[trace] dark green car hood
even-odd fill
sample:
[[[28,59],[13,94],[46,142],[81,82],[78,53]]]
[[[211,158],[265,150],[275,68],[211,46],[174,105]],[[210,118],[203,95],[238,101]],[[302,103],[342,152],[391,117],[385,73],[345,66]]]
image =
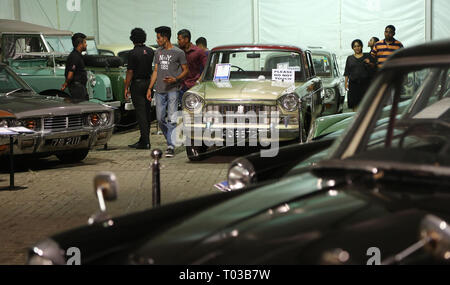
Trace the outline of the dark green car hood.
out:
[[[58,116],[72,114],[79,114],[88,112],[103,111],[109,110],[108,107],[98,104],[85,101],[78,101],[66,98],[47,96],[39,95],[29,92],[23,92],[25,93],[14,94],[6,96],[0,94],[0,105],[2,109],[14,114],[19,119],[23,117],[43,116]]]

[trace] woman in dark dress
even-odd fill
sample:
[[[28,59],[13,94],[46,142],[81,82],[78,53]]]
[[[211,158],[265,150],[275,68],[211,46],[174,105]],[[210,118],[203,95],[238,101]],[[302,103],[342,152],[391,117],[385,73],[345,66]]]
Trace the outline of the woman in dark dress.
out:
[[[345,77],[345,86],[348,91],[347,99],[348,101],[348,107],[353,109],[355,111],[362,99],[370,84],[371,68],[365,61],[370,58],[370,54],[362,52],[363,47],[362,40],[357,39],[352,42],[352,49],[354,50],[354,54],[348,57],[346,63],[344,75]]]

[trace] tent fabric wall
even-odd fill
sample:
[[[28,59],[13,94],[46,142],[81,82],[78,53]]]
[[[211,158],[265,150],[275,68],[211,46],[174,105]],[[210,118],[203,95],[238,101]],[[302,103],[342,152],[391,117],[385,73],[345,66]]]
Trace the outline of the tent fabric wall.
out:
[[[176,26],[175,35],[181,29],[186,29],[191,30],[193,43],[198,37],[202,36],[206,37],[210,48],[219,45],[242,43],[248,43],[252,42],[253,34],[252,0],[215,0],[212,2],[209,0],[185,1],[176,1],[177,6],[176,11]],[[176,41],[173,38],[172,42]]]
[[[67,8],[67,1],[65,0],[40,1],[32,0],[20,0],[20,10],[21,20],[23,21],[46,26],[58,29],[66,30],[70,30],[74,32],[82,32],[90,36],[95,35],[95,26],[96,28],[93,5],[93,1],[80,1],[80,12],[70,12]]]
[[[446,0],[433,0],[432,16],[432,39],[442,39],[450,37],[450,1]]]
[[[99,33],[100,35],[99,42],[103,44],[112,44],[119,43],[130,44],[129,38],[131,30],[136,27],[143,28],[147,33],[147,44],[156,44],[156,37],[154,33],[154,28],[165,25],[173,28],[173,1],[165,0],[135,0],[131,1],[115,0],[98,0],[99,22]],[[172,35],[172,42],[175,40],[174,35]]]
[[[0,18],[3,19],[8,19],[13,20],[14,18],[14,9],[13,0],[1,0],[0,3]]]
[[[171,41],[176,41],[176,32],[183,28],[191,29],[193,40],[200,36],[204,36],[208,39],[209,47],[225,44],[240,43],[251,43],[256,39],[264,43],[286,43],[303,46],[319,45],[334,49],[341,58],[352,52],[349,45],[353,39],[360,38],[365,45],[371,36],[383,37],[384,27],[388,24],[394,24],[398,29],[396,37],[408,47],[425,41],[425,6],[427,1],[432,2],[432,39],[450,38],[450,2],[445,0],[286,0],[281,1],[273,0],[183,0],[6,0],[0,0],[0,18],[15,19],[14,3],[19,3],[21,20],[56,28],[66,29],[91,35],[99,35],[99,43],[129,43],[129,31],[135,27],[141,27],[148,32],[148,44],[155,44],[154,28],[163,25],[172,26],[174,34]],[[67,10],[67,4],[79,1],[81,5],[81,12],[71,12]]]

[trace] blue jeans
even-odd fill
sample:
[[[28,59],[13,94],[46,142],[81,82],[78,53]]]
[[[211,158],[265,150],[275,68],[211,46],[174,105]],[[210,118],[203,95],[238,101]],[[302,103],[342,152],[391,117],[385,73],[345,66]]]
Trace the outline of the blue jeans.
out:
[[[178,91],[163,93],[155,93],[156,107],[156,115],[159,126],[163,133],[166,139],[168,146],[174,147],[175,145],[172,139],[172,133],[176,126],[176,122],[178,99]]]

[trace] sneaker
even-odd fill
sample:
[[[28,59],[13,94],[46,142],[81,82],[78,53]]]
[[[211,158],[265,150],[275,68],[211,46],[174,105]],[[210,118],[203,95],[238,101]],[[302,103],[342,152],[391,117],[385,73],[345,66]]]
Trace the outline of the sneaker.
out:
[[[174,149],[170,147],[168,148],[167,149],[165,153],[165,157],[173,157],[175,153],[174,154]]]

